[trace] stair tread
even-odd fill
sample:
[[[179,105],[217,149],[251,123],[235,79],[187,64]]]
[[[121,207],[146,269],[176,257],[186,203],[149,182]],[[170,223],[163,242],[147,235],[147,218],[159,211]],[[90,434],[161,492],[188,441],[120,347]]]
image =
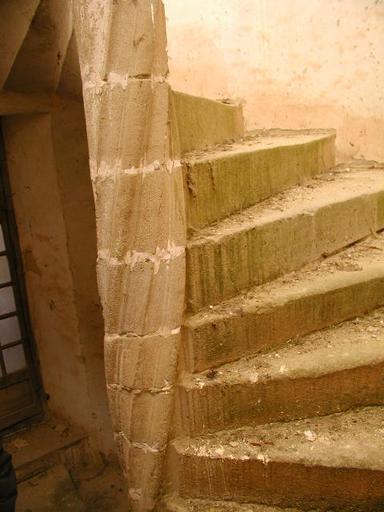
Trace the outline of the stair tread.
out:
[[[291,146],[335,136],[335,130],[331,129],[288,130],[280,129],[273,129],[267,130],[264,129],[260,130],[254,130],[246,133],[244,137],[237,141],[230,141],[213,146],[204,150],[194,151],[185,154],[183,158],[191,164],[208,160],[210,161],[222,158],[227,158],[235,154],[251,152],[268,149],[275,147]]]
[[[188,232],[195,231],[260,202],[278,193],[326,171],[335,165],[335,132],[331,130],[290,131],[284,130],[260,130],[247,135],[239,141],[222,144],[206,151],[194,152],[183,159],[186,190],[186,215]]]
[[[272,506],[253,504],[239,503],[227,501],[217,501],[198,499],[191,499],[172,496],[164,498],[164,510],[171,512],[301,512],[295,508],[280,508]]]
[[[267,283],[250,288],[232,298],[215,305],[209,306],[192,315],[187,316],[184,323],[187,328],[194,329],[206,324],[214,323],[228,317],[237,318],[246,314],[273,308],[274,306],[291,301],[298,297],[312,294],[315,290],[324,291],[344,287],[354,282],[358,282],[372,277],[384,275],[384,235],[378,233],[323,260],[308,264],[303,268],[285,275]]]
[[[374,194],[384,191],[384,174],[381,169],[351,169],[347,166],[336,170],[330,174],[320,176],[311,180],[305,185],[294,187],[273,197],[222,220],[198,231],[189,238],[187,245],[189,250],[203,244],[210,243],[219,243],[225,238],[235,236],[242,232],[251,230],[269,223],[279,221],[283,222],[299,215],[313,215],[317,210],[350,200],[368,194]]]
[[[196,438],[179,438],[172,441],[172,445],[177,452],[185,456],[246,461],[252,460],[259,461],[266,465],[271,462],[281,462],[311,466],[354,468],[376,471],[384,471],[384,407],[367,407],[357,410],[352,410],[327,416],[283,423],[277,423],[254,427],[249,427],[221,432]]]
[[[12,456],[15,469],[19,479],[24,480],[31,474],[39,472],[41,468],[49,467],[53,462],[60,458],[59,454],[64,451],[78,444],[87,439],[87,434],[75,427],[67,425],[61,420],[51,417],[27,429],[12,433],[8,438],[3,440],[5,448]]]
[[[285,379],[314,378],[328,373],[340,371],[362,366],[384,363],[384,308],[380,308],[363,317],[340,324],[305,336],[298,340],[294,340],[277,350],[265,354],[244,358],[234,362],[222,365],[215,370],[202,373],[184,375],[182,383],[186,388],[204,388],[208,386],[248,384],[253,384],[274,379]]]

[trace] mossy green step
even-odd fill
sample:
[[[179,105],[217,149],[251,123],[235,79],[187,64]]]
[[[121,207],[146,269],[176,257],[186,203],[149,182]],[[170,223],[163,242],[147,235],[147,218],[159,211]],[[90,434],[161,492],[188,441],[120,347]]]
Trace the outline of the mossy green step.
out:
[[[208,151],[185,155],[184,160],[186,189],[187,217],[188,227],[191,233],[205,226],[259,202],[334,166],[335,158],[335,132],[331,130],[303,130],[299,131],[283,130],[263,130],[250,133],[239,141],[217,146]]]
[[[194,436],[225,429],[326,415],[356,407],[384,404],[384,307],[365,316],[306,336],[298,340],[294,340],[277,350],[224,365],[207,372],[183,375],[177,391],[177,418],[181,434]]]
[[[260,352],[270,350],[281,345],[288,340],[364,314],[375,308],[384,305],[384,234],[376,234],[324,260],[310,264],[300,270],[261,286],[257,286],[229,300],[202,310],[196,314],[188,316],[185,320],[183,328],[181,359],[181,367],[188,372],[200,372]]]
[[[324,179],[313,180],[305,186],[291,189],[278,198],[273,198],[243,211],[196,233],[187,243],[187,306],[189,311],[195,312],[207,306],[213,305],[235,296],[245,289],[268,282],[290,272],[300,269],[303,265],[340,249],[384,227],[384,172],[380,170],[364,169],[358,170],[345,170],[329,175]]]

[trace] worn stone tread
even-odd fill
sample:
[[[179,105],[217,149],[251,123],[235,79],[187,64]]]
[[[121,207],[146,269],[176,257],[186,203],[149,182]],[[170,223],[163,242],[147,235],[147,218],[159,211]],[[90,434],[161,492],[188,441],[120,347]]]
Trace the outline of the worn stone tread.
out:
[[[247,209],[195,234],[187,243],[187,285],[188,309],[194,313],[206,306],[219,303],[254,285],[260,285],[299,268],[308,263],[342,248],[384,227],[384,172],[378,169],[370,170],[341,171],[330,180],[313,180],[308,186],[291,189],[283,194],[281,199],[274,198]]]
[[[212,161],[223,158],[227,158],[231,153],[247,153],[259,150],[268,149],[272,146],[274,147],[291,146],[302,143],[312,142],[314,140],[320,140],[331,137],[336,138],[336,131],[333,129],[304,129],[300,130],[278,129],[258,129],[249,131],[242,137],[238,140],[221,143],[203,150],[192,151],[184,155],[184,160],[192,163],[196,163],[206,161]]]
[[[371,310],[384,304],[384,235],[377,234],[322,261],[310,264],[301,270],[282,277],[265,285],[255,287],[223,303],[209,307],[194,315],[188,316],[184,322],[183,335],[182,367],[189,372],[199,372],[240,358],[276,347],[290,339],[366,313]]]
[[[259,424],[276,421],[284,421],[311,416],[329,414],[357,406],[384,404],[384,307],[365,316],[309,335],[299,340],[294,340],[276,351],[240,360],[203,373],[195,374],[184,374],[178,389],[179,416],[183,431],[195,434],[250,424]]]
[[[321,465],[327,467],[349,467],[384,471],[384,407],[365,407],[318,418],[314,417],[286,423],[277,423],[224,431],[196,438],[183,438],[172,441],[174,448],[186,456],[209,457],[214,459],[243,460],[255,459],[265,463],[273,460],[304,464],[310,466]]]
[[[289,508],[272,507],[264,505],[239,503],[233,502],[216,501],[195,499],[185,499],[174,496],[169,496],[164,499],[159,512],[301,512],[297,509]],[[313,510],[309,512],[317,512]]]
[[[384,407],[368,407],[329,416],[286,423],[279,423],[222,432],[198,438],[176,438],[171,444],[171,464],[177,475],[173,482],[172,491],[183,496],[205,498],[231,499],[235,501],[250,501],[283,506],[300,506],[304,504],[306,509],[320,507],[323,511],[328,506],[334,506],[336,510],[362,510],[379,511],[384,502]]]
[[[190,232],[196,230],[261,201],[334,166],[335,158],[335,132],[331,130],[300,130],[296,131],[282,130],[262,130],[249,133],[238,141],[219,145],[207,151],[193,153],[185,157],[184,164],[186,187],[187,224]]]
[[[379,308],[363,317],[342,323],[308,335],[300,339],[291,340],[284,346],[275,351],[243,359],[216,368],[214,377],[208,377],[212,370],[201,373],[184,375],[183,384],[191,388],[204,386],[229,385],[249,382],[253,383],[274,378],[285,378],[316,377],[320,376],[331,371],[384,361],[384,308]]]
[[[8,438],[3,438],[4,447],[12,455],[13,463],[17,476],[18,482],[26,480],[33,475],[38,474],[59,463],[75,456],[76,453],[87,454],[87,443],[88,435],[83,431],[73,426],[67,425],[61,420],[54,417],[50,417],[28,429],[10,434]]]

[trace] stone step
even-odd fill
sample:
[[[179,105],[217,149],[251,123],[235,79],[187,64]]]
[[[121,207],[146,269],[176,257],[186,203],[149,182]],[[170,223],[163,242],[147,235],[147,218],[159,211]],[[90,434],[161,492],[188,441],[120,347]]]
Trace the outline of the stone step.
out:
[[[12,455],[13,463],[19,483],[45,472],[55,466],[64,463],[69,469],[93,458],[88,442],[88,436],[78,428],[64,424],[62,420],[52,417],[30,427],[11,434],[7,439],[3,440],[5,449]]]
[[[384,227],[384,170],[363,169],[350,171],[340,171],[326,180],[313,180],[304,187],[297,187],[281,194],[280,198],[275,197],[196,233],[187,243],[187,306],[189,311],[194,312],[237,295],[241,290],[273,280],[282,275],[298,269],[307,263],[340,249]]]
[[[184,160],[187,197],[187,224],[191,231],[201,228],[261,201],[332,167],[335,162],[335,132],[331,130],[259,130],[248,134],[238,142],[217,146],[208,151],[186,155]]]
[[[171,98],[171,109],[172,113],[171,124],[172,145],[175,152],[179,151],[182,154],[195,150],[204,150],[208,147],[224,142],[230,139],[240,139],[244,134],[244,120],[241,104],[234,101],[224,102],[212,100],[202,97],[194,96],[176,91],[172,91]]]
[[[384,404],[384,308],[380,308],[360,319],[353,320],[309,335],[301,339],[292,341],[276,351],[224,365],[215,370],[197,374],[184,374],[177,390],[177,423],[182,434],[194,436],[225,429],[326,415],[362,406]]]
[[[288,340],[366,313],[371,310],[384,304],[384,236],[380,234],[365,240],[322,261],[307,265],[304,269],[282,277],[272,282],[252,289],[216,306],[204,309],[195,315],[187,317],[183,329],[181,359],[181,367],[191,373],[203,371],[237,359],[276,347]]]
[[[285,507],[316,508],[323,510],[330,508],[344,512],[361,510],[377,512],[382,509],[384,501],[384,408],[373,407],[320,418],[316,418],[283,424],[274,424],[225,432],[194,439],[182,438],[172,441],[170,449],[169,474],[173,476],[169,485],[169,492],[188,498],[231,500],[239,502],[253,502]]]
[[[301,512],[297,509],[289,508],[272,507],[264,505],[238,503],[236,502],[230,502],[195,499],[188,499],[175,496],[168,496],[163,501],[159,508],[159,512]]]

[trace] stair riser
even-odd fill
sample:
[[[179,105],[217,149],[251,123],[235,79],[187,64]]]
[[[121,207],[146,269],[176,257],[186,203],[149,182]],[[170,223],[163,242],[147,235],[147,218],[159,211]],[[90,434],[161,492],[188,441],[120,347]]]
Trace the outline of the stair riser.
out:
[[[211,321],[195,326],[192,321],[184,327],[182,341],[183,345],[181,366],[189,372],[198,372],[236,360],[242,357],[279,346],[288,340],[364,314],[384,304],[384,268],[377,266],[371,270],[354,272],[344,272],[340,275],[331,274],[325,276],[321,286],[308,284],[300,291],[296,291],[290,295],[283,295],[273,303],[261,305],[259,308],[246,306],[240,311],[234,310],[230,316],[216,318]]]
[[[185,176],[187,196],[187,215],[188,227],[196,230],[250,206],[318,174],[334,166],[335,160],[335,136],[331,135],[315,141],[288,146],[274,147],[247,153],[230,154],[222,158],[185,165]]]
[[[284,421],[288,421],[317,416],[321,416],[347,410],[353,407],[384,404],[384,363],[359,367],[313,377],[271,379],[260,383],[252,383],[207,385],[198,389],[188,390],[180,385],[178,390],[177,405],[177,417],[181,435],[193,436],[226,429]]]
[[[172,145],[182,154],[196,150],[204,150],[208,147],[222,143],[230,139],[240,139],[244,134],[244,120],[241,104],[225,104],[221,102],[187,94],[172,90],[171,103],[172,114],[171,123]]]
[[[172,491],[184,496],[213,499],[229,499],[242,502],[255,502],[288,507],[301,507],[306,510],[313,508],[325,510],[329,507],[345,512],[349,510],[379,511],[384,499],[384,472],[352,468],[313,466],[274,461],[267,464],[255,459],[243,460],[212,458],[205,456],[185,455],[178,453],[174,446],[171,448],[170,465],[173,474],[178,474],[177,482],[173,481]]]
[[[346,201],[325,206],[315,211],[300,213],[294,216],[256,226],[252,229],[240,232],[208,242],[190,244],[187,250],[187,306],[190,312],[196,312],[206,306],[218,303],[234,296],[248,287],[265,283],[300,268],[307,263],[315,260],[323,255],[336,251],[368,235],[373,231],[384,228],[384,191],[352,198]]]

